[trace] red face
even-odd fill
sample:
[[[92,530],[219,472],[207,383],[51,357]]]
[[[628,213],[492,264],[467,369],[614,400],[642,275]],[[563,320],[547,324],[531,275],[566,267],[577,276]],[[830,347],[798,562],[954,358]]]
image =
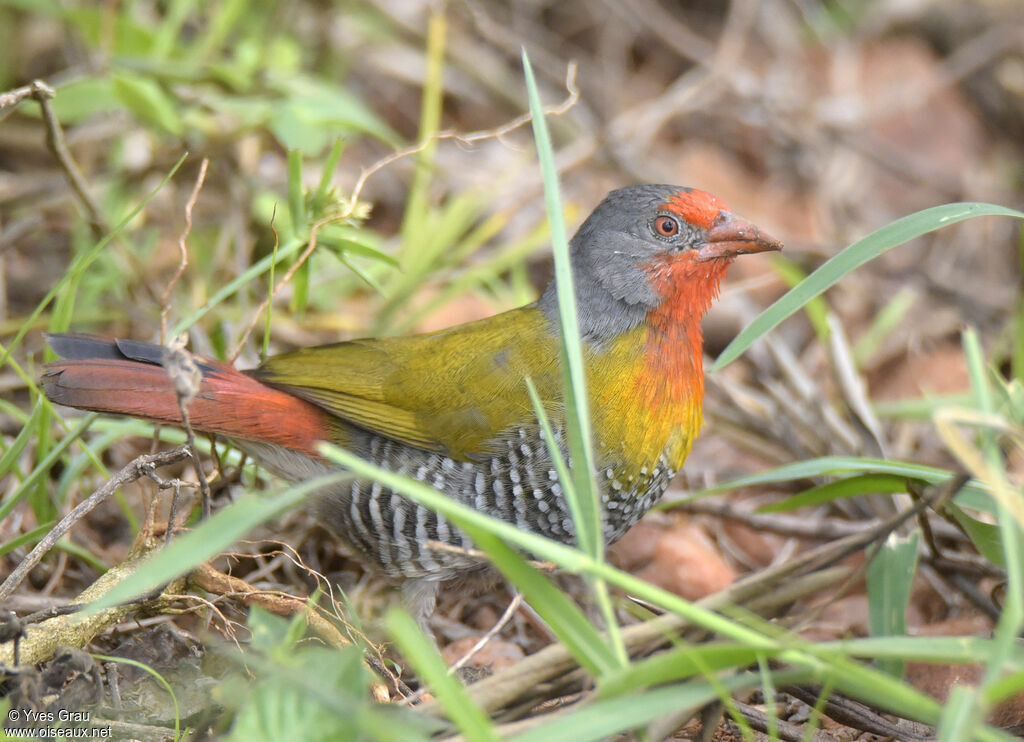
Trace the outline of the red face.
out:
[[[698,262],[730,260],[737,255],[781,249],[782,243],[765,234],[756,226],[734,215],[723,201],[705,191],[695,190],[679,190],[658,208],[663,214],[657,216],[653,225],[655,232],[665,238],[671,238],[680,232],[681,226],[677,218],[702,230],[704,235],[692,258]]]
[[[699,320],[717,294],[719,283],[732,259],[739,254],[781,249],[781,243],[765,234],[754,225],[734,215],[724,201],[709,193],[695,189],[678,189],[660,206],[651,226],[656,236],[677,247],[658,254],[652,262],[643,265],[651,285],[664,302],[649,317],[653,326],[678,324],[690,319]]]
[[[690,223],[708,230],[713,227],[721,212],[730,212],[729,207],[720,199],[713,195],[703,191],[694,189],[689,191],[680,191],[673,195],[660,209],[674,213]]]

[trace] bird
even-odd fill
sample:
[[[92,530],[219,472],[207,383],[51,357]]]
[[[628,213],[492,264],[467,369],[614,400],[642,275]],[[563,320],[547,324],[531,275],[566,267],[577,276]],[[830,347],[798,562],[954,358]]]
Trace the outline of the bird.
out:
[[[527,531],[575,544],[574,523],[524,380],[532,378],[564,458],[567,454],[556,286],[554,279],[534,302],[493,316],[425,334],[357,339],[285,352],[246,372],[216,361],[197,360],[202,382],[187,411],[193,429],[225,436],[272,472],[298,482],[335,470],[317,451],[326,440],[386,469],[426,482],[455,500]],[[701,319],[717,296],[728,266],[738,255],[780,250],[783,244],[732,212],[722,200],[704,190],[670,185],[634,185],[611,191],[580,226],[570,242],[570,258],[590,412],[605,543],[614,543],[657,502],[685,461],[702,426],[703,366]],[[433,614],[439,585],[489,568],[467,534],[439,514],[367,479],[353,478],[317,493],[318,517],[371,568],[400,583],[412,609],[420,618]],[[47,342],[60,359],[45,366],[40,385],[50,401],[71,407],[180,425],[182,421],[174,385],[165,370],[166,349],[156,344],[65,332],[48,335]]]

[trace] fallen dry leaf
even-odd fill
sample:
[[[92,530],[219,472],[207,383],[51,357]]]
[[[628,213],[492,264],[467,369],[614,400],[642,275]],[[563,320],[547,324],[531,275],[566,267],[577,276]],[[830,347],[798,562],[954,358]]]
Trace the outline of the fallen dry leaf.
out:
[[[519,645],[499,638],[494,638],[470,659],[468,665],[472,667],[485,668],[497,671],[515,664],[525,657],[525,653]],[[449,644],[442,650],[442,654],[447,664],[454,664],[473,648],[480,638],[479,636],[466,636]]]
[[[690,600],[695,600],[723,589],[733,582],[738,576],[736,570],[726,562],[712,540],[702,528],[688,521],[680,521],[664,532],[656,542],[651,562],[637,573],[638,577],[676,593]]]

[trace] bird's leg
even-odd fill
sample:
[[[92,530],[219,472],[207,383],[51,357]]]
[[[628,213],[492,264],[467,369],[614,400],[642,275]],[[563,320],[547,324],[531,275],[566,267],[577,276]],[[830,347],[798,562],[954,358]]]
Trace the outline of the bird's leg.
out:
[[[436,640],[429,621],[435,610],[439,585],[438,580],[424,579],[409,579],[402,584],[402,594],[404,603],[426,635],[436,644]]]

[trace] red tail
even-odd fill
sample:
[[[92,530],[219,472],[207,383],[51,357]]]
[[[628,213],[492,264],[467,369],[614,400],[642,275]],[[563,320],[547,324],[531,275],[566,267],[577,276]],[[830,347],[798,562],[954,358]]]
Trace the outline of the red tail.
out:
[[[126,415],[154,421],[180,425],[182,421],[172,381],[162,366],[163,348],[157,345],[78,334],[47,335],[47,342],[63,359],[47,365],[40,383],[47,397],[55,403],[86,410]],[[330,416],[321,408],[292,395],[265,385],[225,364],[197,359],[203,376],[199,393],[187,409],[194,429],[244,439],[273,443],[316,457],[316,443],[330,438]]]

